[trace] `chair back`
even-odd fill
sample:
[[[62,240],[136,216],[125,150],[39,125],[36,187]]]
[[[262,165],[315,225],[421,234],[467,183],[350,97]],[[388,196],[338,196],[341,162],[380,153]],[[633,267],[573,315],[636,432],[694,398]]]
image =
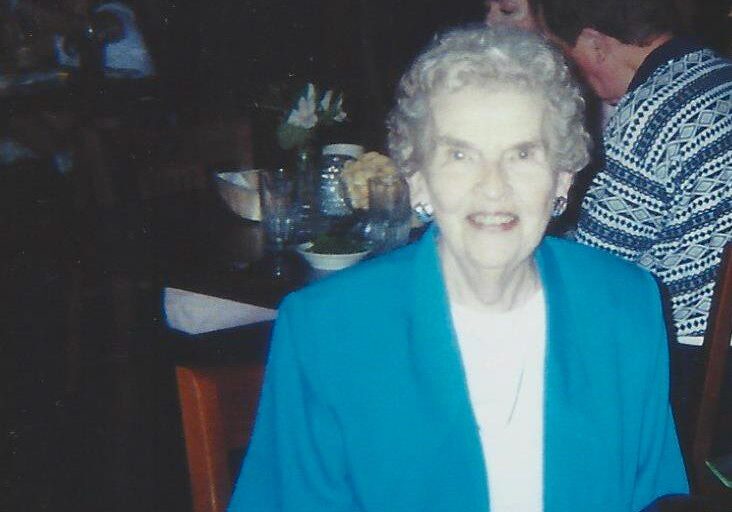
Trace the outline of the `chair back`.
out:
[[[224,512],[230,498],[241,458],[248,442],[255,416],[263,375],[263,364],[259,362],[249,362],[232,365],[201,367],[178,365],[176,371],[194,512]]]
[[[690,474],[694,488],[706,495],[710,490],[710,472],[706,465],[715,435],[715,429],[718,419],[721,389],[724,379],[725,365],[732,335],[732,242],[728,242],[725,248],[714,293],[703,346],[703,375],[691,443],[691,461]]]

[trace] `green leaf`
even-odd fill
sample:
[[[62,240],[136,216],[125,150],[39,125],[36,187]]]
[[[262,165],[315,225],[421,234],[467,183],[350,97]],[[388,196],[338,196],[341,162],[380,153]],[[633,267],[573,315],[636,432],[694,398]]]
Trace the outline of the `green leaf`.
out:
[[[278,143],[283,150],[290,150],[297,147],[303,147],[308,141],[312,135],[312,131],[301,127],[284,122],[278,127],[277,134]]]
[[[365,250],[365,244],[362,240],[358,240],[351,237],[326,234],[321,234],[313,242],[313,246],[306,251],[319,254],[348,254],[360,252]]]

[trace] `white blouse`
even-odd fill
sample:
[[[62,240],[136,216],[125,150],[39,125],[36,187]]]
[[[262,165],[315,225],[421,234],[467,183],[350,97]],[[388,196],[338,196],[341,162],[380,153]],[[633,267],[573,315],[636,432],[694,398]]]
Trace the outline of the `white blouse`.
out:
[[[456,304],[450,306],[463,362],[471,402],[478,426],[487,470],[491,512],[540,512],[543,508],[544,361],[546,341],[545,298],[541,290],[517,309],[503,313],[488,313]]]

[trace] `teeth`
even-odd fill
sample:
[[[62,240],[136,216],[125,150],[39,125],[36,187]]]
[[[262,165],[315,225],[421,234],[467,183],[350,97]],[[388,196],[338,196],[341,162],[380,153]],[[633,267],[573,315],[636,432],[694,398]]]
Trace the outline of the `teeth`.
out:
[[[476,223],[490,226],[503,224],[511,222],[515,219],[515,215],[505,214],[475,214],[470,216],[471,220]]]

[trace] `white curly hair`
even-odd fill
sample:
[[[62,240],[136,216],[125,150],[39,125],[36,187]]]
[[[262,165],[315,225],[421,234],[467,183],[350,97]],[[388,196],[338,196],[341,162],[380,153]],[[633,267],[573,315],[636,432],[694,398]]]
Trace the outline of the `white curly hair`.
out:
[[[478,87],[488,90],[517,89],[540,94],[546,102],[547,115],[544,119],[543,128],[550,163],[555,171],[578,172],[588,163],[590,156],[590,138],[584,126],[584,101],[580,89],[568,68],[561,52],[541,37],[523,30],[506,27],[480,27],[455,28],[439,36],[417,57],[403,76],[397,90],[396,103],[387,120],[389,152],[401,172],[410,175],[422,168],[431,155],[434,139],[431,132],[431,97],[439,93],[457,91],[466,87]]]

